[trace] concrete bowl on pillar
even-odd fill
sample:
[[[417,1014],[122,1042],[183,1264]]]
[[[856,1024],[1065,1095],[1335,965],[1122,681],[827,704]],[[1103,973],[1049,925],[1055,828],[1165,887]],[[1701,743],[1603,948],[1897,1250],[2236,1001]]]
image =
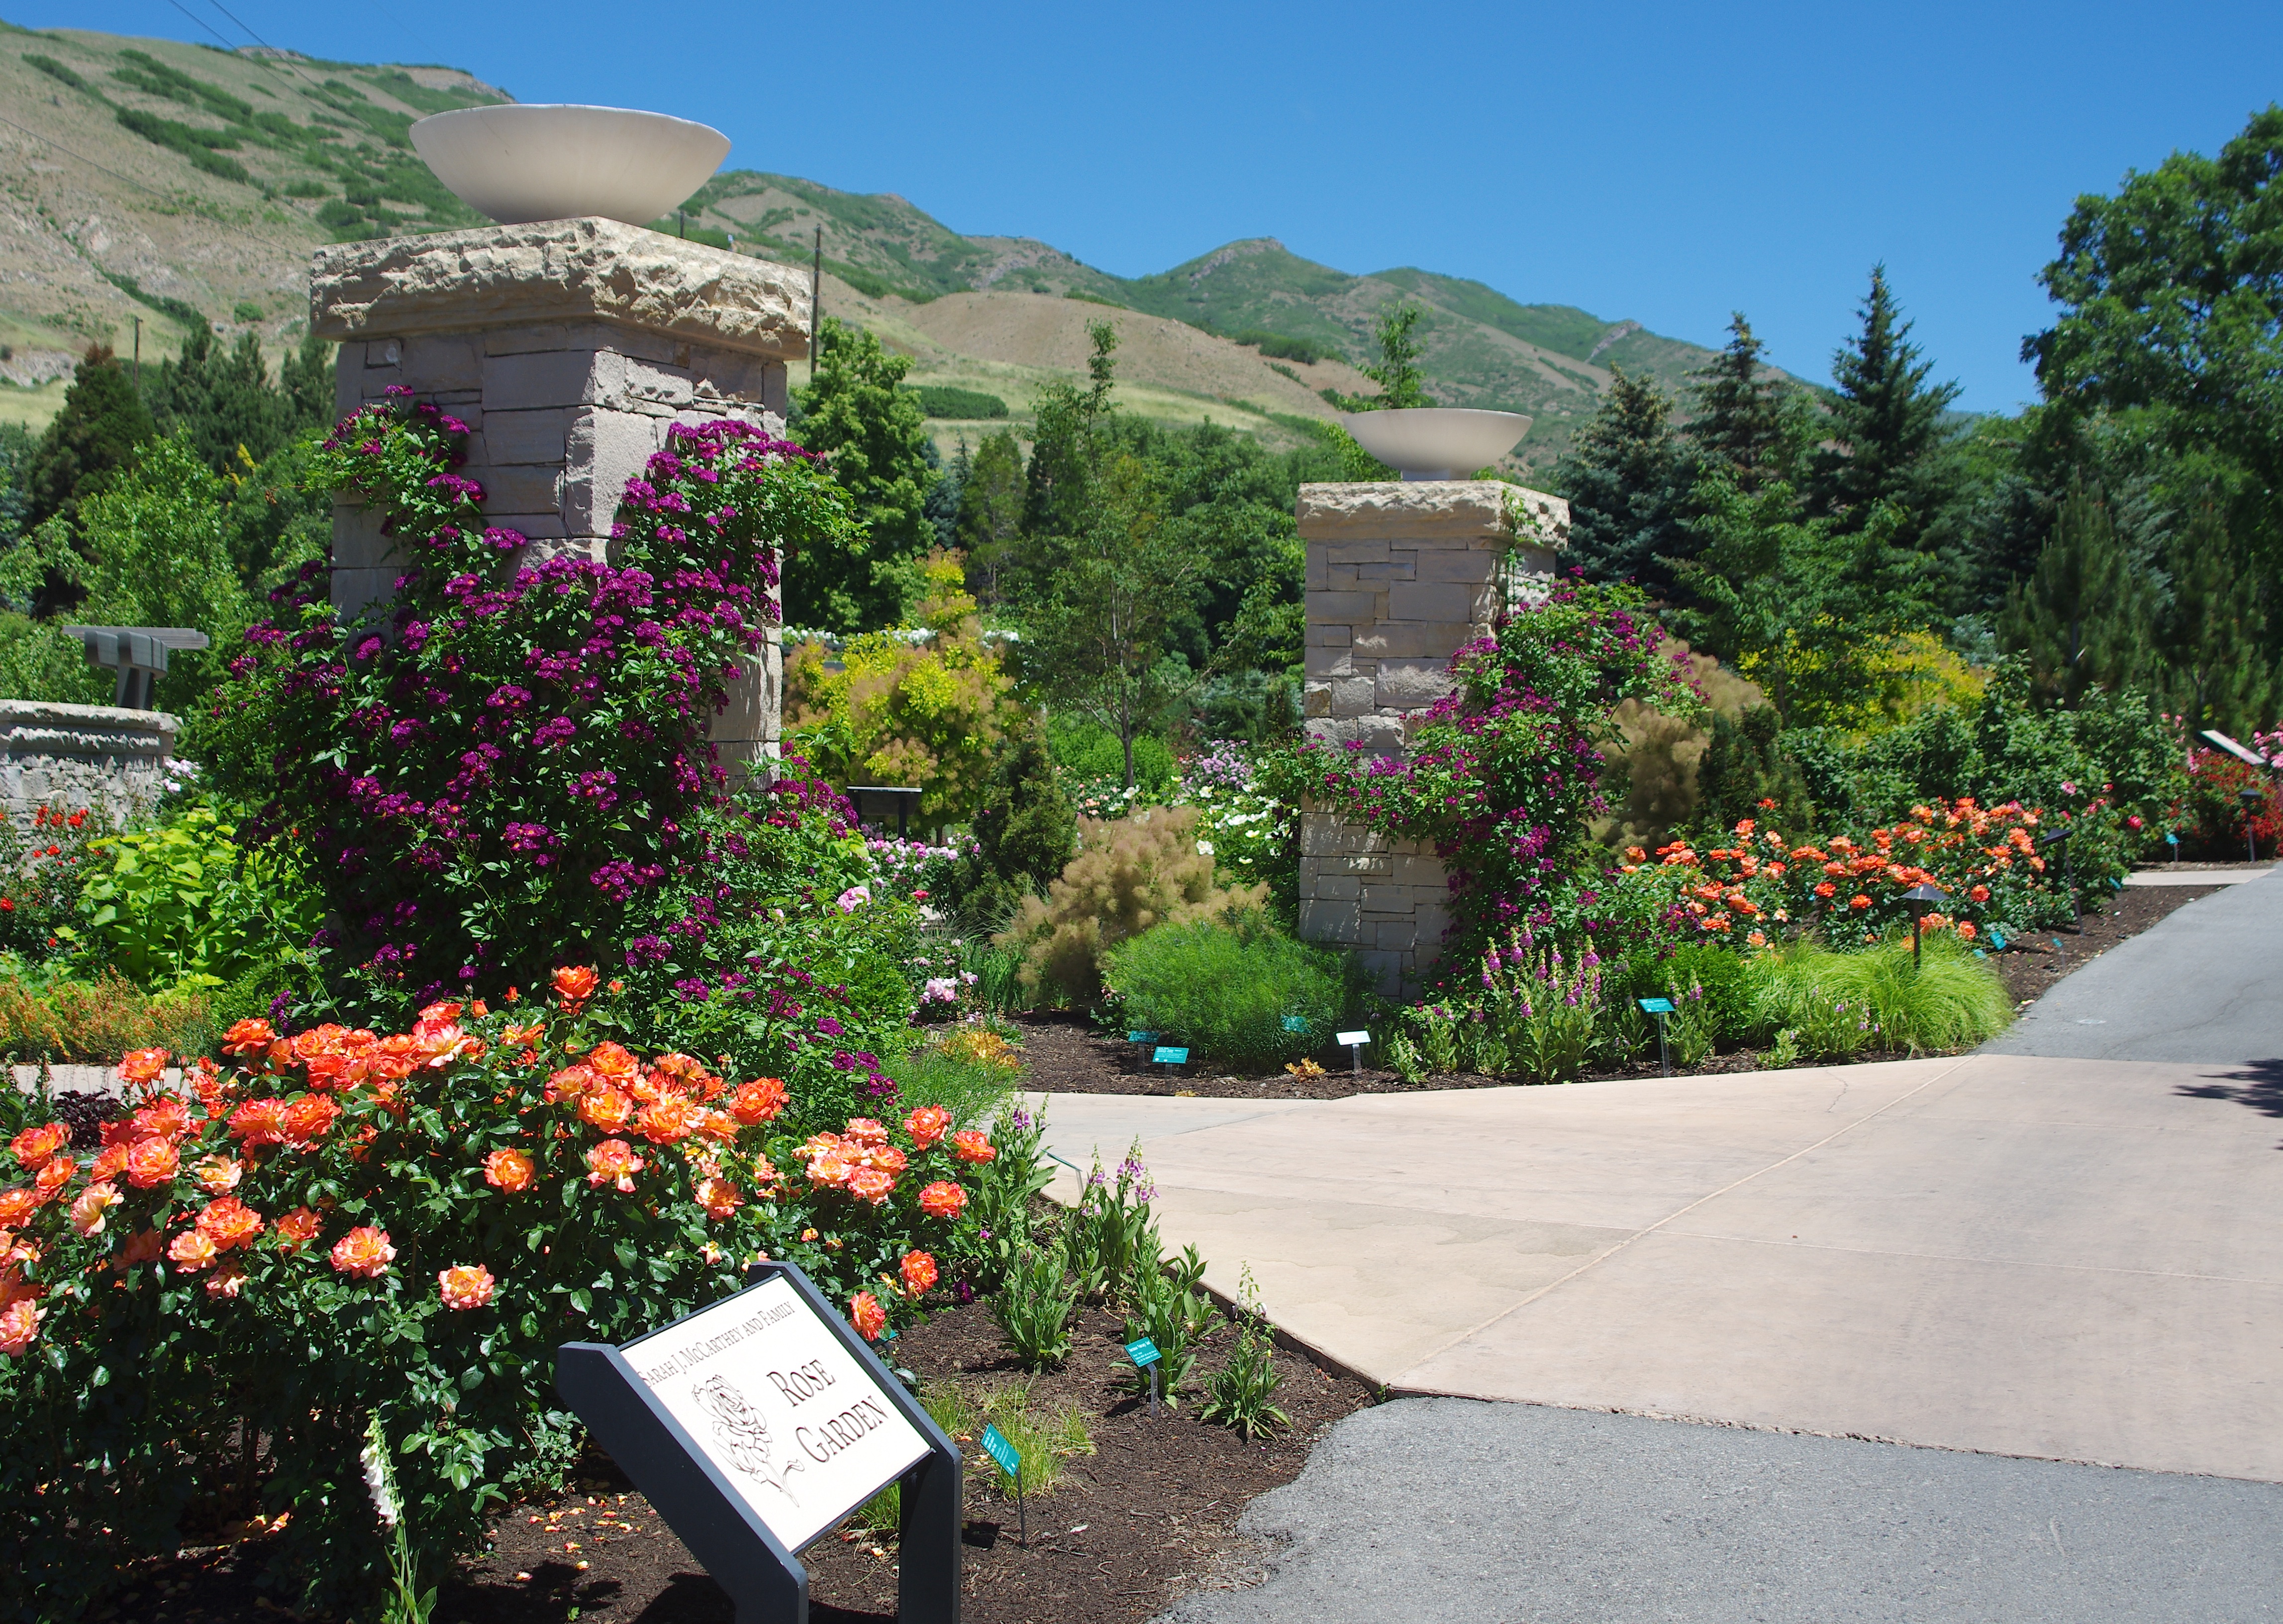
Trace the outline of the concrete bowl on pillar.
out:
[[[503,225],[596,216],[643,226],[682,204],[716,170],[730,149],[729,138],[710,127],[659,113],[603,106],[510,104],[456,110],[423,118],[409,128],[411,144],[440,181],[467,205]]]
[[[1508,453],[1531,427],[1531,418],[1509,412],[1463,408],[1407,408],[1342,414],[1341,423],[1363,449],[1408,480],[1445,480],[1468,478],[1474,470],[1489,466]]]

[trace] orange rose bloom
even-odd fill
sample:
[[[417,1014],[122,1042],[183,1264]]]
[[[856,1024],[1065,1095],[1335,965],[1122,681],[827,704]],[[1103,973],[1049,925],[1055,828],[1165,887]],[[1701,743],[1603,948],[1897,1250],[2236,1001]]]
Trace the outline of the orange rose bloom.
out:
[[[1871,907],[1871,900],[1866,894],[1858,894],[1851,899],[1849,906],[1853,910],[1859,910]]]
[[[495,1289],[495,1278],[482,1265],[460,1265],[440,1271],[439,1276],[440,1296],[447,1307],[457,1310],[482,1308],[491,1301]]]
[[[590,966],[567,967],[556,969],[551,979],[554,990],[568,1012],[574,1014],[594,995],[599,980],[596,969]]]
[[[932,1288],[939,1279],[938,1265],[931,1254],[923,1251],[912,1251],[901,1261],[900,1271],[907,1292],[916,1298]]]
[[[246,1101],[234,1109],[228,1120],[228,1133],[243,1140],[248,1149],[283,1142],[286,1136],[285,1123],[286,1106],[284,1101],[277,1098],[261,1098]]]
[[[35,1180],[35,1192],[43,1202],[52,1199],[70,1180],[77,1168],[75,1159],[66,1156],[59,1156],[51,1159],[41,1167]]]
[[[960,1130],[951,1136],[952,1152],[960,1160],[973,1163],[986,1163],[995,1159],[997,1153],[987,1135],[978,1129]]]
[[[693,1131],[700,1108],[686,1099],[668,1096],[643,1107],[638,1116],[638,1125],[643,1136],[654,1144],[671,1144],[687,1137]]]
[[[557,1071],[550,1075],[545,1089],[545,1098],[549,1104],[558,1104],[578,1100],[593,1089],[600,1085],[600,1078],[582,1063]]]
[[[721,1220],[729,1217],[742,1203],[742,1197],[734,1183],[724,1178],[712,1175],[700,1181],[696,1190],[696,1199],[711,1219]]]
[[[867,1340],[877,1340],[887,1324],[885,1310],[875,1296],[868,1292],[859,1292],[850,1299],[849,1316],[851,1323]]]
[[[845,1186],[853,1196],[876,1205],[884,1200],[893,1191],[895,1181],[892,1175],[869,1167],[852,1173]]]
[[[503,1040],[507,1046],[513,1048],[525,1048],[536,1045],[544,1034],[543,1023],[534,1022],[523,1026],[510,1025],[503,1030]]]
[[[106,1225],[106,1214],[108,1207],[120,1204],[123,1199],[113,1184],[103,1182],[91,1184],[80,1194],[70,1207],[68,1221],[74,1231],[84,1238],[102,1233]]]
[[[321,1221],[318,1214],[308,1206],[301,1206],[282,1215],[277,1220],[274,1228],[275,1240],[280,1250],[290,1251],[296,1250],[316,1238],[319,1230]]]
[[[70,1129],[63,1124],[53,1122],[23,1129],[10,1143],[10,1147],[22,1167],[28,1172],[35,1172],[70,1142]]]
[[[349,1081],[350,1061],[347,1056],[337,1054],[319,1054],[311,1056],[306,1063],[306,1076],[308,1086],[314,1090],[326,1091],[339,1089]]]
[[[27,1222],[42,1204],[38,1196],[29,1188],[15,1188],[0,1192],[0,1228],[14,1229]]]
[[[214,1155],[202,1159],[194,1170],[194,1176],[201,1190],[211,1196],[226,1194],[238,1185],[243,1175],[243,1164],[228,1156]]]
[[[250,1244],[266,1225],[261,1215],[235,1196],[225,1195],[214,1201],[200,1212],[196,1222],[198,1230],[210,1237],[220,1250],[226,1251]]]
[[[306,1094],[293,1100],[284,1110],[282,1125],[287,1142],[300,1149],[311,1146],[324,1135],[340,1113],[341,1108],[334,1099],[323,1094]]]
[[[526,1152],[511,1149],[500,1149],[489,1153],[485,1163],[486,1181],[494,1187],[509,1193],[518,1193],[531,1187],[534,1178],[535,1167],[532,1158]]]
[[[205,1284],[205,1291],[211,1297],[236,1299],[240,1295],[246,1276],[243,1264],[236,1259],[225,1259],[208,1277]]]
[[[1978,884],[1970,888],[1968,894],[1971,901],[1978,904],[1988,902],[1991,894],[1988,886]]]
[[[145,1084],[157,1081],[166,1068],[168,1058],[168,1051],[161,1048],[129,1051],[122,1058],[119,1070],[123,1081]]]
[[[355,1227],[332,1245],[330,1255],[332,1267],[341,1273],[371,1278],[385,1273],[397,1253],[385,1230],[370,1225]]]
[[[201,1230],[193,1229],[178,1233],[167,1249],[167,1254],[184,1272],[197,1272],[212,1265],[219,1256],[220,1250],[210,1237]]]
[[[635,1076],[643,1068],[633,1054],[616,1042],[606,1041],[596,1045],[587,1057],[586,1062],[593,1070],[615,1085],[622,1085]]]
[[[587,1095],[581,1099],[579,1109],[580,1117],[591,1126],[604,1133],[614,1133],[625,1128],[635,1115],[635,1103],[630,1095],[614,1089],[604,1088]]]
[[[593,1187],[612,1182],[621,1192],[632,1192],[635,1187],[632,1175],[643,1169],[647,1164],[625,1139],[611,1138],[588,1150],[586,1159],[590,1168],[589,1183]]]
[[[123,1141],[108,1144],[98,1155],[90,1169],[90,1179],[99,1181],[114,1178],[125,1170],[132,1142]]]
[[[163,1237],[154,1230],[144,1230],[130,1235],[119,1253],[114,1267],[124,1268],[156,1261],[165,1253],[166,1245]]]
[[[154,1137],[138,1140],[129,1149],[126,1165],[130,1183],[137,1188],[148,1188],[171,1181],[178,1170],[179,1158],[175,1145],[167,1139]]]
[[[952,1120],[950,1113],[943,1107],[931,1105],[920,1108],[906,1116],[904,1126],[917,1147],[923,1150],[931,1147],[943,1136]]]
[[[1958,935],[1963,940],[1971,941],[1978,934],[1976,926],[1970,922],[1960,922],[1956,928]]]
[[[891,1175],[900,1175],[907,1168],[907,1158],[901,1151],[891,1145],[880,1144],[867,1147],[862,1157],[863,1163],[869,1167]]]
[[[44,1311],[38,1308],[30,1299],[23,1299],[9,1304],[4,1309],[0,1309],[0,1355],[12,1356],[23,1353],[35,1338]]]
[[[257,1019],[245,1019],[234,1023],[225,1034],[222,1045],[225,1054],[234,1057],[246,1057],[266,1051],[277,1036],[268,1021]]]
[[[940,1219],[954,1218],[962,1211],[967,1199],[966,1192],[959,1184],[947,1181],[938,1181],[928,1185],[919,1193],[919,1206],[924,1214]]]
[[[163,1097],[136,1112],[131,1120],[130,1131],[134,1137],[158,1136],[175,1140],[186,1136],[192,1125],[184,1102],[175,1097]]]
[[[820,1185],[835,1186],[846,1184],[856,1170],[855,1165],[838,1154],[815,1155],[809,1162],[809,1174],[813,1183]]]
[[[730,1102],[729,1112],[741,1123],[750,1126],[772,1120],[783,1111],[788,1102],[787,1091],[782,1081],[774,1077],[762,1077],[744,1084],[736,1090]]]

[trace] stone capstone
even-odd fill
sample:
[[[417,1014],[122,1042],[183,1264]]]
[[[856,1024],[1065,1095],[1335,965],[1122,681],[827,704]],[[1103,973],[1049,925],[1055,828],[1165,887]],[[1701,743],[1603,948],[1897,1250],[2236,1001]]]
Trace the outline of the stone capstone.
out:
[[[596,217],[335,245],[316,252],[311,279],[312,328],[320,337],[341,340],[599,320],[633,330],[694,340],[709,348],[782,361],[806,354],[812,289],[808,272]]]
[[[22,821],[43,805],[67,811],[91,807],[116,823],[148,808],[164,789],[180,724],[173,715],[158,712],[49,702],[0,700],[0,791],[11,816]]]

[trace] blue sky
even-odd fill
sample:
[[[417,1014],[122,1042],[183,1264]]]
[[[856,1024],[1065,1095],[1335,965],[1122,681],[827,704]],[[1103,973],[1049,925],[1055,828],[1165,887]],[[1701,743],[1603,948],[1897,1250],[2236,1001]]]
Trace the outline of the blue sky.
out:
[[[846,191],[900,192],[957,230],[1034,236],[1121,276],[1163,269],[1236,238],[1273,235],[1303,255],[1356,273],[1406,264],[1479,279],[1525,302],[1565,302],[1676,337],[1717,344],[1733,308],[1747,312],[1778,363],[1818,379],[1851,330],[1871,263],[1883,260],[1922,345],[1971,410],[2009,410],[2035,394],[2017,347],[2049,310],[2035,277],[2073,199],[2182,149],[2213,152],[2283,90],[2283,5],[1708,6],[1399,4],[682,6],[408,0],[317,8],[276,0],[224,0],[230,12],[268,42],[340,59],[443,62],[465,67],[525,100],[598,102],[663,110],[714,123],[734,139],[729,164],[799,175]],[[18,23],[204,41],[246,34],[206,0],[42,1],[8,9]]]

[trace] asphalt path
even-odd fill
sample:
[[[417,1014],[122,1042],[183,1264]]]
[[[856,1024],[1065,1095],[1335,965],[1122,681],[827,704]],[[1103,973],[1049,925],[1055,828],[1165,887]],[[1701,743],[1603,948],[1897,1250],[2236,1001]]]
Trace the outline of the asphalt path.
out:
[[[2070,973],[2043,995],[2008,1032],[1984,1046],[1983,1053],[2075,1058],[2203,1063],[2283,1062],[2283,884],[2271,870],[2264,876],[2196,900]]]

